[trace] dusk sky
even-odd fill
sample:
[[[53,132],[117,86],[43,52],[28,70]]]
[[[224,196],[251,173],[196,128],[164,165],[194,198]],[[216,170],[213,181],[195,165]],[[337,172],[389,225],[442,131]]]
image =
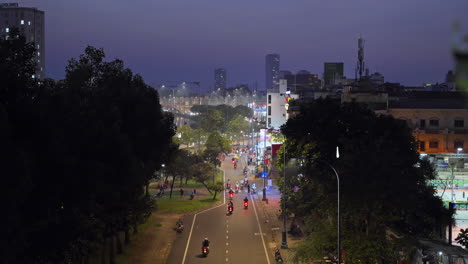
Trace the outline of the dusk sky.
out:
[[[460,20],[463,32],[468,33],[468,0],[238,0],[234,1],[216,0],[55,0],[28,1],[17,1],[22,7],[36,7],[46,12],[46,66],[48,78],[63,79],[66,63],[70,58],[79,56],[87,45],[104,48],[108,59],[119,58],[135,73],[140,73],[148,84],[165,84],[174,85],[183,81],[200,81],[204,89],[211,89],[214,82],[214,68],[222,67],[227,69],[228,87],[245,82],[251,86],[257,81],[259,89],[264,89],[265,75],[265,54],[270,53],[280,53],[280,69],[295,71],[304,69],[322,76],[324,62],[345,62],[345,76],[353,78],[357,57],[357,40],[360,35],[365,39],[365,61],[371,72],[380,71],[388,82],[399,82],[405,85],[442,82],[447,71],[453,68],[454,64],[451,54],[452,23],[456,19]]]

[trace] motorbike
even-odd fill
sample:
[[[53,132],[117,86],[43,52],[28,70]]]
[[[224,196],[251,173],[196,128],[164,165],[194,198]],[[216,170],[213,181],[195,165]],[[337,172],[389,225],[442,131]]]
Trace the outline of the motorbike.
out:
[[[203,246],[202,249],[202,253],[203,257],[207,257],[207,256],[209,252],[209,247]]]
[[[229,192],[229,199],[232,200],[234,193],[233,192]]]
[[[228,206],[228,213],[230,216],[233,212],[233,206]]]
[[[244,209],[248,209],[248,201],[244,201]]]
[[[282,264],[283,262],[283,260],[280,252],[278,248],[275,248],[275,259],[277,264]]]
[[[184,229],[184,225],[183,224],[179,224],[176,229],[178,233],[182,233],[182,232]]]

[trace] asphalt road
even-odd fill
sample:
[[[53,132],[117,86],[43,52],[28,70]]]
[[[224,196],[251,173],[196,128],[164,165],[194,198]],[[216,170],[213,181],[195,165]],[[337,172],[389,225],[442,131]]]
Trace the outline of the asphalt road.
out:
[[[172,264],[185,264],[208,263],[219,264],[226,263],[239,263],[246,264],[250,263],[269,264],[275,262],[267,255],[266,241],[264,237],[265,230],[261,230],[261,226],[259,220],[259,205],[246,192],[246,188],[244,191],[234,195],[233,201],[234,205],[234,211],[232,215],[227,215],[227,206],[228,196],[224,193],[224,203],[216,207],[208,209],[191,216],[184,219],[185,229],[182,234],[179,234],[175,242],[169,255],[167,263]],[[230,158],[224,161],[222,167],[225,172],[225,179],[230,179],[233,187],[236,181],[243,180],[242,169],[245,165],[245,159],[241,158],[238,168],[234,171]],[[210,241],[210,254],[204,259],[201,255],[201,243],[206,236]],[[248,195],[249,203],[249,208],[245,210],[243,207],[243,199]]]

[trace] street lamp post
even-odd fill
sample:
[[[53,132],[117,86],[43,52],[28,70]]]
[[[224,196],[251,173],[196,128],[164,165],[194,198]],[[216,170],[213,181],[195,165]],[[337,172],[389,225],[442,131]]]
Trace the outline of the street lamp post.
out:
[[[315,161],[322,162],[328,166],[332,169],[336,176],[337,182],[337,246],[338,264],[341,264],[341,255],[340,234],[340,182],[339,175],[336,169],[328,162],[324,160],[318,159],[313,160]],[[339,158],[339,150],[337,146],[337,148],[336,157]],[[284,224],[285,226],[285,222],[284,220]],[[283,213],[284,215],[284,210]],[[285,242],[285,237],[284,240]]]
[[[282,210],[283,218],[283,222],[282,241],[281,248],[286,249],[288,248],[287,239],[286,216],[286,189],[287,191],[286,184],[286,148],[284,144],[283,147],[283,173],[283,198],[284,196]]]

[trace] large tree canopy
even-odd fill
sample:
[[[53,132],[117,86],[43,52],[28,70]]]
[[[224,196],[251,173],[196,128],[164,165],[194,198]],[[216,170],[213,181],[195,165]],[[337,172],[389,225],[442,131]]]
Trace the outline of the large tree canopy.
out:
[[[440,199],[434,196],[435,191],[426,181],[435,177],[434,171],[427,160],[420,160],[412,134],[404,121],[395,119],[391,116],[377,115],[362,105],[354,103],[341,104],[331,99],[320,99],[311,104],[302,106],[300,115],[288,121],[281,129],[286,138],[286,147],[287,159],[298,164],[304,164],[301,168],[302,177],[290,176],[287,183],[288,188],[296,185],[300,187],[299,192],[291,192],[287,201],[288,208],[306,219],[309,235],[297,251],[296,259],[305,260],[321,258],[331,253],[336,254],[336,218],[337,181],[334,173],[326,163],[330,163],[339,172],[341,188],[342,247],[344,251],[346,263],[391,263],[400,258],[399,253],[411,251],[416,236],[441,236],[440,232],[451,219],[448,209],[444,208]],[[340,159],[335,158],[337,145],[340,151]]]
[[[88,47],[78,60],[72,59],[66,69],[66,79],[58,82],[44,80],[39,83],[31,77],[34,73],[33,60],[34,49],[20,37],[12,37],[7,40],[0,40],[0,58],[0,76],[2,80],[0,102],[0,141],[4,143],[0,154],[2,165],[2,179],[8,190],[2,191],[2,199],[7,205],[3,207],[7,230],[2,232],[2,241],[8,241],[10,246],[1,244],[2,258],[9,263],[53,263],[80,262],[95,251],[99,245],[109,243],[117,239],[116,233],[120,231],[128,233],[129,228],[134,227],[151,211],[152,205],[149,199],[143,194],[145,185],[159,167],[174,134],[173,117],[162,112],[157,92],[145,84],[140,75],[135,75],[118,60],[105,62],[104,51]]]

